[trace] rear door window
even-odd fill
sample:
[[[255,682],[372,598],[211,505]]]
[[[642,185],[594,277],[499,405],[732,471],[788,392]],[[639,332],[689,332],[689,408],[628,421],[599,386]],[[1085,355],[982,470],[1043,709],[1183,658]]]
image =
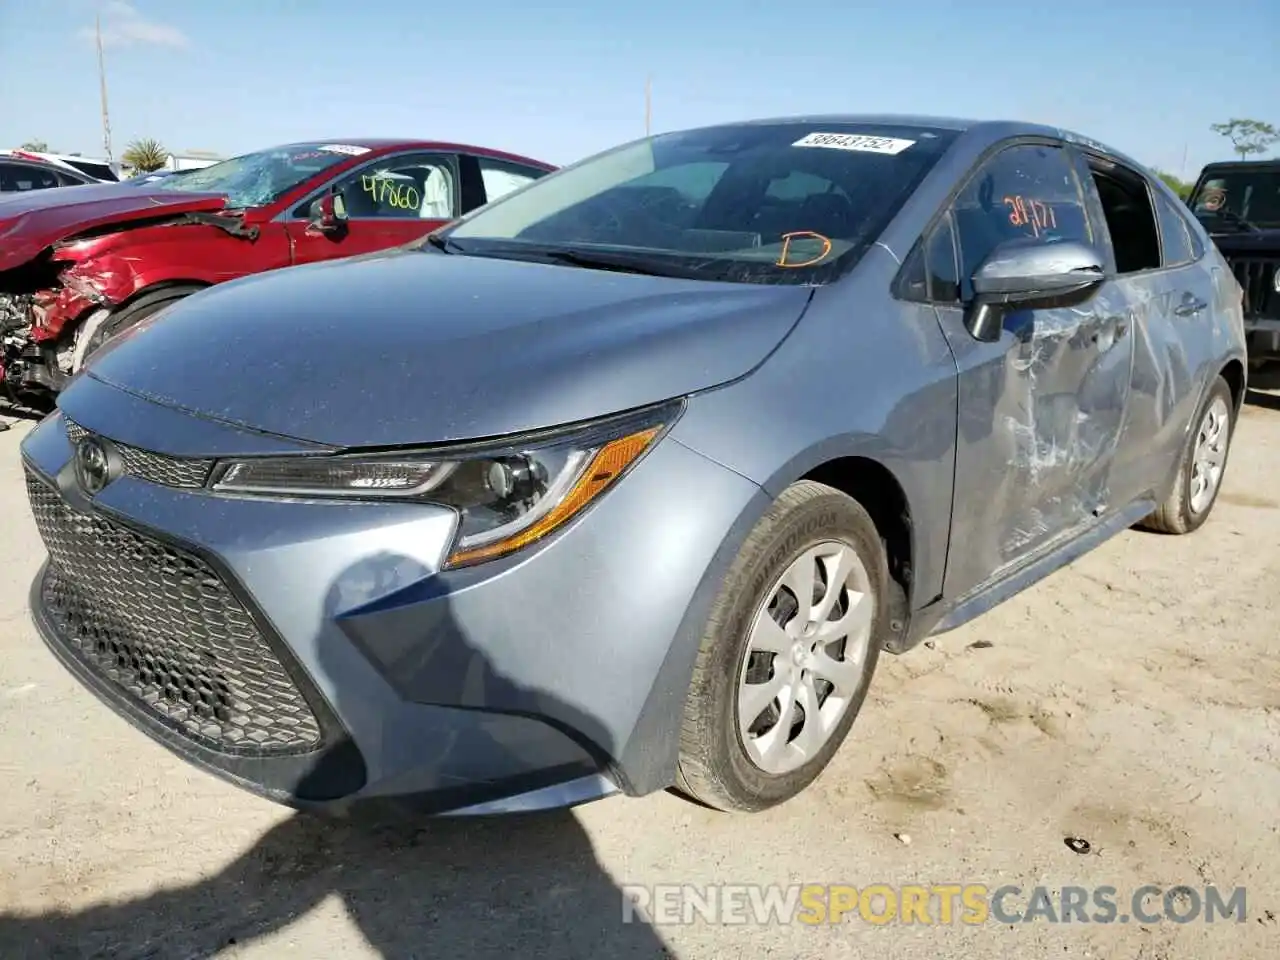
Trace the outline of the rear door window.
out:
[[[0,192],[25,192],[33,190],[53,188],[60,186],[59,178],[51,169],[30,165],[9,163],[0,165]]]
[[[478,164],[485,192],[485,202],[491,202],[544,176],[546,171],[521,164],[484,157],[478,157]]]
[[[105,181],[118,181],[116,174],[108,164],[69,158],[64,161],[90,177]]]
[[[1185,220],[1168,200],[1157,190],[1152,190],[1159,228],[1161,248],[1161,265],[1165,267],[1177,266],[1193,262],[1196,258],[1194,243]]]

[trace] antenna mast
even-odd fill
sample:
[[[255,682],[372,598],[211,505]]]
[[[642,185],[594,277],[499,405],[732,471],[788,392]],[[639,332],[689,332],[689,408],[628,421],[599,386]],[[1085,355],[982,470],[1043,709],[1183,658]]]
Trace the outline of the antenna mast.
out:
[[[112,162],[112,153],[110,127],[108,111],[107,91],[101,30],[100,23],[100,15],[95,15],[95,29],[100,85],[102,118],[103,136],[103,143],[108,163]]]
[[[645,132],[646,136],[650,136],[651,126],[651,76],[646,78],[645,95]]]

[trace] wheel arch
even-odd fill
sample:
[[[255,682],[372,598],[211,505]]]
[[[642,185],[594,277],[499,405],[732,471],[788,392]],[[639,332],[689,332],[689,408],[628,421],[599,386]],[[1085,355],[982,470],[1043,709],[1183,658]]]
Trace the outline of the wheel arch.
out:
[[[197,279],[173,278],[159,281],[140,288],[128,297],[112,307],[113,313],[136,305],[145,300],[149,302],[155,299],[168,299],[171,294],[178,290],[187,290],[184,296],[212,286],[211,282]]]
[[[729,569],[754,527],[769,510],[779,494],[791,484],[805,479],[823,483],[855,499],[867,510],[887,547],[891,580],[901,588],[892,618],[902,623],[884,649],[899,653],[909,625],[912,569],[916,538],[910,505],[903,483],[882,459],[846,448],[836,451],[825,445],[798,457],[757,490],[743,506],[705,570],[629,738],[612,773],[626,794],[639,795],[674,785],[678,754],[676,744],[665,739],[672,715],[682,718],[687,694],[693,677],[695,656],[703,637],[712,606]]]
[[[1247,381],[1245,366],[1239,359],[1233,358],[1222,367],[1220,374],[1227,383],[1232,393],[1235,409],[1237,413],[1242,409],[1245,400]]]
[[[921,602],[932,601],[934,596],[916,596],[920,581],[920,559],[923,541],[919,534],[919,524],[928,512],[907,493],[911,486],[899,471],[912,469],[912,463],[901,459],[878,438],[852,436],[825,441],[797,455],[762,485],[774,498],[793,482],[809,480],[827,484],[859,502],[870,515],[885,545],[891,581],[903,591],[897,599],[904,607],[895,615],[905,623],[911,610]],[[950,492],[948,487],[944,522],[950,523]],[[949,469],[949,465],[939,464],[939,469]]]
[[[61,342],[72,346],[72,373],[77,372],[87,359],[90,345],[101,330],[106,327],[123,312],[152,303],[163,303],[196,293],[213,285],[203,281],[174,279],[161,281],[142,288],[117,303],[109,305],[96,305],[91,309],[83,312],[64,332]]]
[[[819,482],[838,490],[856,501],[867,511],[879,532],[886,551],[890,577],[902,591],[901,601],[906,607],[895,613],[895,617],[903,626],[912,602],[915,540],[911,508],[905,490],[894,473],[880,461],[861,455],[849,455],[827,460],[815,466],[796,479]]]
[[[145,300],[164,299],[175,290],[186,289],[189,295],[213,285],[211,282],[194,279],[173,278],[160,281],[141,287],[119,301],[108,303],[95,303],[81,311],[72,323],[66,324],[60,334],[59,340],[67,339],[74,340],[88,319],[101,310],[106,309],[110,316]]]

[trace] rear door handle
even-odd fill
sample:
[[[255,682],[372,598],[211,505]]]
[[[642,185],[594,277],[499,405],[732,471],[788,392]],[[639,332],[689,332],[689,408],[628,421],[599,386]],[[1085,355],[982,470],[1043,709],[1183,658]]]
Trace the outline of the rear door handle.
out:
[[[1209,304],[1196,298],[1191,294],[1186,294],[1183,298],[1182,304],[1173,311],[1177,317],[1187,317],[1196,315],[1205,309]]]

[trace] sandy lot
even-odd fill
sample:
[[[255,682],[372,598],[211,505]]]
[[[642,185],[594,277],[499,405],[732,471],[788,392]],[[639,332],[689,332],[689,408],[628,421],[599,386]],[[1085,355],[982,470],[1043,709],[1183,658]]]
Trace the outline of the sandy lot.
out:
[[[1254,393],[1241,421],[1224,492],[1211,522],[1190,538],[1128,532],[981,620],[900,658],[886,657],[863,715],[833,766],[802,799],[755,818],[712,814],[670,795],[605,801],[570,813],[516,820],[360,827],[294,815],[189,768],[119,720],[62,672],[28,624],[25,594],[43,553],[23,500],[16,453],[25,425],[0,436],[0,957],[437,957],[922,958],[1267,958],[1280,956],[1280,527],[1280,396]],[[841,925],[623,924],[620,885],[674,883],[1001,884],[1116,888],[1121,913],[1139,886],[1247,888],[1246,922],[1021,923],[873,925],[853,914]],[[1064,837],[1086,838],[1090,852],[1068,850]]]

